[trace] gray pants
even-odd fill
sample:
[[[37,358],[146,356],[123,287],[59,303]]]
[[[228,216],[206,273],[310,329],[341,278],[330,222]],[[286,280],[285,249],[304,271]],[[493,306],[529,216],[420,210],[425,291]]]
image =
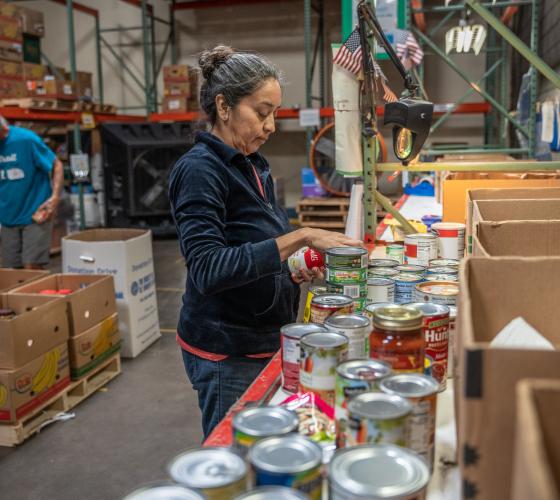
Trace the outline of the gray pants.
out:
[[[49,261],[52,230],[52,220],[41,224],[33,223],[29,225],[23,226],[8,227],[2,226],[0,234],[2,255],[2,267],[13,268],[20,268],[26,265],[47,265]]]

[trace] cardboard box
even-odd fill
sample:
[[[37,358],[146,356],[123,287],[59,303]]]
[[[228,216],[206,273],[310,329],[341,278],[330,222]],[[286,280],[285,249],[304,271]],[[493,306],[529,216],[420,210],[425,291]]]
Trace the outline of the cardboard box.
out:
[[[73,234],[64,238],[62,244],[62,269],[67,272],[86,274],[100,273],[111,274],[114,278],[119,319],[119,328],[122,340],[121,356],[135,357],[161,336],[159,326],[152,248],[151,231],[130,229],[94,229]]]
[[[0,423],[14,423],[54,397],[70,384],[70,379],[67,342],[65,341],[53,349],[30,362],[20,368],[13,370],[0,370]]]
[[[178,64],[176,65],[171,65],[163,66],[163,74],[164,82],[172,80],[173,81],[188,81],[190,76],[189,66],[184,64]]]
[[[23,78],[26,80],[40,80],[44,79],[44,78],[47,73],[47,67],[43,65],[39,64],[30,63],[24,62],[23,65]]]
[[[47,80],[40,80],[29,82],[28,86],[31,95],[38,97],[69,100],[76,100],[77,98],[76,85],[71,81],[63,81],[51,79]]]
[[[560,256],[560,221],[508,221],[504,222],[480,222],[477,227],[477,233],[473,238],[473,256],[487,257],[510,256],[532,257],[539,256]]]
[[[0,268],[0,293],[4,293],[11,289],[18,287],[24,284],[49,275],[49,271],[41,270],[30,270],[18,269]]]
[[[188,107],[188,99],[183,96],[165,96],[163,99],[162,108],[162,112],[167,113],[184,113],[190,111]]]
[[[560,498],[560,430],[558,424],[558,417],[560,413],[560,380],[551,380],[530,379],[521,381],[517,385],[517,402],[516,440],[515,444],[512,500],[556,500]]]
[[[23,33],[37,37],[43,37],[45,34],[45,27],[44,16],[41,11],[34,10],[26,7],[21,6],[17,8],[19,12],[18,12],[21,23]]]
[[[115,292],[113,277],[104,275],[62,274],[53,274],[12,290],[8,293],[22,295],[37,294],[45,290],[58,290],[65,289],[74,290],[70,294],[62,296],[66,302],[70,328],[70,336],[76,336],[89,329],[116,312]]]
[[[15,369],[24,365],[55,347],[69,338],[69,329],[65,302],[59,298],[43,296],[32,296],[0,295],[0,307],[12,309],[17,315],[11,319],[0,319],[0,369]]]
[[[19,7],[14,3],[0,2],[0,16],[5,17],[17,17],[18,15]]]
[[[23,60],[23,47],[21,43],[17,42],[12,42],[4,40],[0,40],[0,59],[5,61],[22,62]]]
[[[560,198],[560,187],[551,187],[549,188],[517,188],[471,189],[467,190],[466,199],[466,225],[467,247],[467,252],[472,254],[472,227],[473,229],[472,215],[473,205],[474,201],[483,200],[525,199],[547,199]]]
[[[443,181],[443,221],[450,222],[466,222],[465,203],[467,190],[486,188],[507,188],[554,187],[560,187],[560,180],[555,172],[535,172],[526,173],[522,172],[518,173],[496,172],[492,173],[476,172],[459,172],[448,174]]]
[[[22,80],[24,78],[23,65],[21,62],[10,61],[6,61],[0,60],[0,78],[9,78],[18,80]]]
[[[518,381],[525,378],[560,378],[560,350],[544,351],[525,349],[493,349],[489,347],[491,340],[513,319],[521,316],[559,349],[560,345],[560,309],[557,304],[560,293],[560,280],[550,278],[560,276],[560,258],[481,258],[469,257],[462,262],[460,273],[461,288],[458,315],[457,347],[458,351],[456,376],[454,380],[458,411],[457,419],[459,460],[463,479],[463,497],[481,500],[509,499],[511,494],[515,429],[515,386]]]
[[[90,329],[77,336],[70,339],[69,344],[70,370],[72,379],[79,379],[119,350],[120,346],[120,337],[118,325],[118,315],[115,313]]]
[[[23,35],[22,32],[22,28],[20,20],[17,18],[4,17],[0,16],[0,38],[21,43]]]
[[[27,96],[27,89],[24,81],[8,78],[0,78],[0,95],[4,98],[23,98]]]
[[[93,94],[93,74],[89,72],[78,71],[76,81],[76,91],[79,96],[86,96],[91,97]],[[71,72],[66,72],[66,80],[72,80]]]
[[[165,82],[164,87],[164,96],[181,96],[190,97],[191,93],[190,87],[190,83],[188,82]]]

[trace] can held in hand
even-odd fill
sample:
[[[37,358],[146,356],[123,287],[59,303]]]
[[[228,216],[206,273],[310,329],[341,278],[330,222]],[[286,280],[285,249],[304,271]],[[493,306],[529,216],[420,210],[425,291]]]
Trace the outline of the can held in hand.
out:
[[[248,469],[245,460],[238,454],[227,448],[219,447],[206,447],[187,451],[174,458],[168,466],[170,477],[177,483],[196,490],[204,494],[206,498],[213,500],[227,500],[247,490]]]
[[[404,264],[404,245],[400,244],[393,243],[386,246],[386,254],[387,258],[397,260],[400,264]]]
[[[300,350],[300,340],[302,336],[308,333],[329,331],[324,326],[312,323],[294,323],[283,326],[280,331],[281,335],[282,382],[283,389],[289,392],[296,393],[299,388]]]
[[[352,446],[360,444],[394,444],[405,447],[407,446],[407,420],[412,411],[412,406],[407,400],[399,396],[391,396],[378,392],[369,392],[358,395],[350,400],[348,404],[348,420],[347,445]]]
[[[405,262],[409,264],[428,266],[429,261],[438,257],[438,245],[437,236],[430,233],[417,233],[413,234],[405,235]]]
[[[366,269],[368,265],[368,252],[365,248],[359,247],[334,247],[326,250],[326,264],[328,267],[341,268]]]
[[[401,273],[394,278],[395,284],[395,303],[400,304],[410,302],[413,300],[413,293],[417,285],[423,282],[424,278],[420,275],[414,274]]]
[[[439,385],[433,378],[426,375],[416,374],[398,374],[386,378],[380,382],[379,387],[386,394],[399,396],[408,400],[412,406],[412,411],[407,423],[407,439],[408,447],[425,459],[432,472],[434,467],[435,447],[436,415],[437,396]]]
[[[395,300],[395,280],[384,278],[370,278],[367,282],[368,295],[367,293],[368,303],[373,303],[388,302],[393,303]]]
[[[441,222],[432,224],[431,231],[439,237],[439,258],[459,260],[463,258],[465,249],[465,224],[450,222]]]
[[[348,284],[344,285],[338,284],[327,283],[327,287],[328,293],[331,293],[348,296],[354,299],[365,298],[367,297],[367,289],[366,282],[362,282],[364,283]]]
[[[395,269],[399,271],[399,273],[411,274],[424,275],[427,269],[427,267],[426,266],[410,264],[404,264],[396,267]]]
[[[400,273],[399,271],[394,268],[390,268],[378,267],[374,268],[370,267],[368,270],[368,278],[387,278],[392,279]]]
[[[367,279],[367,268],[336,268],[328,266],[325,273],[325,278],[327,282],[335,285],[356,284],[363,282]]]
[[[447,372],[448,378],[452,378],[454,374],[455,361],[456,351],[455,353],[456,331],[456,326],[457,306],[448,306],[450,310],[449,333],[449,343],[448,364],[448,368]]]
[[[322,449],[318,444],[303,436],[296,434],[288,436],[268,438],[258,442],[249,450],[249,458],[254,474],[255,486],[268,486],[273,485],[289,487],[307,494],[313,500],[320,500],[322,491],[322,477],[321,473],[322,457]]]
[[[336,431],[337,448],[346,447],[346,437],[348,421],[348,404],[351,399],[360,394],[368,392],[375,392],[380,381],[392,373],[391,367],[388,364],[381,361],[370,359],[362,360],[349,360],[338,365],[336,369],[336,386],[335,409]]]
[[[329,317],[336,314],[348,314],[354,312],[354,304],[352,298],[344,295],[332,294],[324,294],[313,297],[311,303],[310,322],[318,324],[324,324],[325,320]]]
[[[314,268],[321,268],[325,265],[323,257],[319,251],[309,247],[303,247],[288,258],[288,267],[291,273],[297,273],[302,270],[306,271],[310,271]]]
[[[303,317],[303,322],[307,324],[310,320],[311,312],[311,304],[312,300],[315,296],[328,293],[327,287],[320,285],[314,285],[309,287],[307,295],[305,307]]]
[[[329,330],[344,335],[348,340],[348,359],[356,359],[367,358],[369,354],[369,336],[372,330],[371,321],[368,317],[361,315],[352,314],[348,315],[337,315],[326,318],[325,327]]]
[[[346,360],[348,355],[348,339],[344,335],[333,332],[320,332],[303,335],[300,342],[301,357],[300,366],[300,392],[313,392],[330,405],[334,407],[335,399],[335,374],[336,366],[341,362]]]
[[[458,282],[444,281],[439,282],[428,282],[417,284],[411,301],[418,302],[429,302],[446,305],[456,305],[457,298],[459,293],[459,286]]]

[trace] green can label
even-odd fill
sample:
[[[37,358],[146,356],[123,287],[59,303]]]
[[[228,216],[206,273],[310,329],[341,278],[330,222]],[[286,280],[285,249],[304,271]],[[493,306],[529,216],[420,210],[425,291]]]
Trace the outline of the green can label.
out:
[[[355,299],[363,298],[367,298],[367,288],[366,284],[350,284],[346,285],[338,284],[327,283],[327,288],[329,293],[333,293],[345,295]]]
[[[363,268],[339,268],[327,267],[326,272],[326,281],[332,284],[354,284],[358,285],[361,284],[367,280],[367,267]]]

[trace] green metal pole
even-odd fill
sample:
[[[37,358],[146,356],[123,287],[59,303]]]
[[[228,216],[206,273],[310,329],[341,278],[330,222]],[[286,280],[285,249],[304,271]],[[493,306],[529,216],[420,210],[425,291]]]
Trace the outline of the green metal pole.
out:
[[[95,20],[95,25],[96,47],[96,62],[97,70],[98,88],[99,102],[104,105],[104,92],[103,81],[102,58],[101,40],[100,25],[99,19],[96,15]]]
[[[529,113],[529,157],[533,159],[536,155],[536,146],[537,142],[536,133],[536,115],[538,75],[533,66],[531,65],[529,98],[530,102]],[[530,44],[531,50],[534,54],[538,54],[538,31],[539,25],[538,21],[539,17],[539,1],[533,0],[531,12],[531,27]]]
[[[505,108],[509,109],[510,94],[509,90],[510,72],[509,46],[503,38],[501,39],[502,57],[503,62],[500,73],[500,101]],[[507,135],[508,129],[506,120],[502,118],[499,121],[499,145],[505,148],[507,143]]]
[[[150,32],[148,24],[148,9],[146,0],[141,0],[142,30],[142,37],[144,56],[144,70],[146,109],[147,115],[155,111],[154,108],[152,94],[152,72],[150,60],[150,46],[149,42]]]
[[[111,44],[106,41],[102,36],[100,39],[103,44],[115,58],[118,62],[122,68],[137,84],[144,92],[146,89],[144,85],[138,77],[130,70],[129,66],[126,62],[114,49]]]
[[[324,4],[324,0],[319,0],[319,12],[320,18],[319,27],[320,33],[319,56],[319,64],[320,106],[323,107],[325,106],[326,98],[325,74],[326,70],[325,57],[325,47]]]
[[[476,0],[466,0],[466,3],[493,28],[502,36],[531,64],[557,88],[560,88],[560,76],[551,68],[534,52],[495,16]],[[534,0],[533,4],[538,3],[538,0]]]
[[[170,7],[169,5],[170,13],[169,11],[170,27],[170,50],[171,64],[177,64],[177,53],[176,38],[175,15],[175,10],[174,8],[175,4],[175,0],[172,0]]]
[[[312,59],[312,53],[311,12],[311,0],[304,0],[304,37],[305,59],[305,67],[306,83],[305,87],[306,93],[306,108],[312,108],[312,75],[311,71]],[[311,127],[306,127],[306,155],[307,161],[309,161],[310,147],[313,136],[313,131]]]

